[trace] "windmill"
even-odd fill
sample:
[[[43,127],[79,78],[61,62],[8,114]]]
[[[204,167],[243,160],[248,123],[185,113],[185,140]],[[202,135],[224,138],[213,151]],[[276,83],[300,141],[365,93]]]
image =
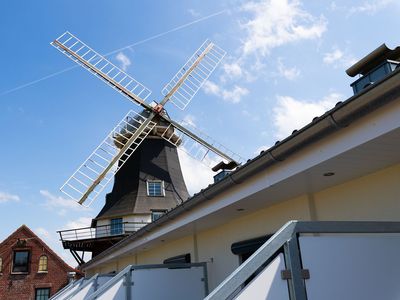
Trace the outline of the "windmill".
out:
[[[214,171],[232,169],[239,165],[241,157],[204,135],[196,133],[170,118],[164,108],[167,103],[171,102],[181,109],[185,109],[198,91],[226,54],[221,48],[207,39],[195,52],[185,64],[162,90],[163,98],[159,103],[151,104],[145,102],[151,94],[150,90],[73,35],[67,31],[50,43],[58,50],[109,85],[131,101],[143,109],[140,113],[130,110],[127,114],[61,187],[62,192],[79,203],[90,205],[95,198],[100,194],[107,184],[146,138],[151,133],[157,135],[185,151],[190,155],[203,161],[212,153],[222,161],[213,167]]]

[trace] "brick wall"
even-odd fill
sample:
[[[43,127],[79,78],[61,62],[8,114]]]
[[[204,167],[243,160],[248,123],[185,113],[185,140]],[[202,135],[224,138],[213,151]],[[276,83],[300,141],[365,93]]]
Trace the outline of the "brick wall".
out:
[[[66,285],[68,281],[67,272],[75,271],[59,258],[46,244],[24,225],[23,225],[0,244],[0,258],[2,258],[3,264],[0,277],[0,300],[35,300],[35,288],[50,288],[50,295],[54,294],[60,289]],[[25,274],[12,274],[13,256],[14,250],[28,250],[30,254],[29,261],[29,271]],[[48,272],[38,272],[39,264],[39,259],[41,255],[46,255],[48,259]]]

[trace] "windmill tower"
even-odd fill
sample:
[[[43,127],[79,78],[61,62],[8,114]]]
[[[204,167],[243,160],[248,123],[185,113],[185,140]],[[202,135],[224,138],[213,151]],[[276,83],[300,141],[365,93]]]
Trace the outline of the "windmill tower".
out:
[[[173,208],[187,199],[189,195],[185,184],[180,165],[176,146],[159,137],[156,133],[151,132],[141,144],[135,152],[114,176],[114,184],[111,193],[107,194],[105,205],[96,217],[92,222],[92,227],[105,226],[112,223],[114,234],[124,229],[133,230],[137,229],[147,223],[154,221],[167,211]],[[120,223],[120,228],[116,228],[116,223]]]
[[[133,102],[142,108],[139,112],[133,110],[128,113],[66,182],[61,188],[62,192],[82,205],[89,205],[103,190],[109,181],[115,177],[113,191],[106,196],[106,204],[92,223],[95,233],[90,230],[90,238],[85,234],[75,240],[67,239],[65,231],[60,232],[64,247],[70,249],[78,262],[83,263],[83,257],[79,257],[75,251],[91,251],[95,255],[117,241],[119,236],[135,231],[145,224],[158,218],[167,210],[187,199],[188,193],[181,173],[177,151],[177,146],[191,156],[207,164],[217,163],[212,170],[232,170],[242,161],[241,157],[214,141],[206,135],[195,131],[171,119],[163,107],[170,101],[181,109],[185,108],[225,55],[225,51],[207,39],[162,90],[163,98],[159,103],[150,104],[146,101],[151,91],[88,46],[69,32],[66,32],[51,43],[57,49]],[[125,228],[125,220],[129,220],[131,227]],[[98,244],[102,239],[106,243]],[[72,235],[78,236],[76,230]]]

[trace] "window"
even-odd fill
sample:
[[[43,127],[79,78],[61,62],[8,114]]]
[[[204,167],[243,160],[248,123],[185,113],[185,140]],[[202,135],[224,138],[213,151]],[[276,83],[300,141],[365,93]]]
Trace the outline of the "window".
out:
[[[121,218],[114,218],[116,219],[111,219],[111,229],[110,231],[111,235],[118,235],[123,233],[123,219]]]
[[[27,273],[29,270],[29,251],[25,250],[23,251],[14,251],[13,259],[13,263],[12,272],[15,273]]]
[[[46,255],[41,255],[39,259],[39,265],[38,270],[39,274],[41,272],[47,272],[48,270],[48,259]]]
[[[2,262],[2,258],[0,258],[0,275],[2,273],[2,269],[3,265]]]
[[[35,300],[45,300],[49,299],[50,295],[50,288],[37,288],[35,291]]]
[[[149,181],[151,180],[147,181],[147,192],[148,196],[157,197],[161,197],[165,195],[164,186],[164,182],[162,181],[156,180],[158,181]]]
[[[152,218],[152,222],[153,222],[161,217],[166,211],[167,210],[159,210],[157,211],[152,211],[151,218]]]

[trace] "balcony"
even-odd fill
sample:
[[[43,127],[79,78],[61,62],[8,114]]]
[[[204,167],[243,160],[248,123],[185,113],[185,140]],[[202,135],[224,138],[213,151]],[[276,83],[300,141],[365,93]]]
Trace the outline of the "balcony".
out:
[[[79,256],[75,251],[91,252],[93,257],[97,255],[113,245],[128,235],[137,231],[149,223],[145,222],[123,222],[123,223],[103,225],[94,227],[89,227],[74,229],[58,231],[64,249],[69,249],[79,264],[84,264],[83,255]]]

